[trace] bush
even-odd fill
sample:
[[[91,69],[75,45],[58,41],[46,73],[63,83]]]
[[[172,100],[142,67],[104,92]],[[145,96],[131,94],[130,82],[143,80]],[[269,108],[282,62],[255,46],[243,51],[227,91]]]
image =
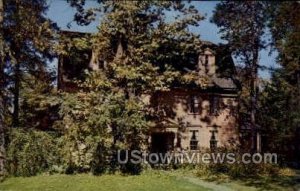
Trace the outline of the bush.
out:
[[[10,139],[7,150],[7,165],[8,173],[15,176],[32,176],[37,174],[51,169],[54,165],[58,166],[61,162],[60,142],[58,138],[54,135],[50,133],[34,130],[13,129],[10,133],[9,138]]]
[[[196,175],[200,177],[207,177],[211,175],[212,175],[212,173],[209,168],[209,165],[207,164],[199,164],[200,165],[197,165],[196,169],[197,171]]]
[[[197,167],[197,175],[201,177],[218,176],[224,176],[222,175],[228,176],[231,178],[248,178],[260,176],[279,176],[281,172],[281,168],[276,164],[263,163],[257,164],[253,163],[245,164],[241,162],[241,160],[242,152],[237,149],[218,148],[215,154],[222,153],[234,153],[237,158],[235,163],[230,163],[225,158],[223,162],[221,163],[213,163],[211,160],[211,163],[205,164],[198,164]],[[208,153],[211,151],[205,151]]]
[[[203,164],[199,164],[197,167],[197,175],[201,177],[218,176],[222,175],[226,175],[230,177],[231,178],[248,178],[260,176],[279,176],[281,171],[279,166],[274,164],[263,164],[265,163],[257,164],[251,163],[247,164],[239,163],[229,164],[225,162],[226,163],[217,163]]]

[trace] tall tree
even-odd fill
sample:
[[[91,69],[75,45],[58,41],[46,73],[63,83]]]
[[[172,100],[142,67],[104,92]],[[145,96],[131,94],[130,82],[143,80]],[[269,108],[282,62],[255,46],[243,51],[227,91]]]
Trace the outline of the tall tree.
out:
[[[34,76],[40,75],[44,71],[46,59],[51,57],[52,52],[51,50],[53,34],[51,30],[53,24],[45,17],[44,12],[46,9],[46,1],[36,0],[25,1],[19,0],[1,0],[0,3],[0,171],[1,177],[5,172],[5,133],[6,127],[11,120],[11,115],[7,115],[10,111],[9,108],[13,108],[13,126],[19,126],[19,108],[20,92],[22,77],[25,73]],[[10,103],[13,103],[13,107],[11,107]]]
[[[227,40],[231,48],[234,55],[243,62],[244,66],[243,68],[248,76],[249,81],[243,83],[243,88],[247,88],[246,89],[250,98],[249,103],[246,108],[249,115],[251,126],[251,143],[252,151],[260,151],[259,135],[257,127],[256,115],[257,115],[258,86],[259,51],[265,47],[265,43],[262,37],[264,36],[267,23],[267,18],[264,13],[267,6],[265,2],[252,1],[244,2],[239,2],[225,1],[227,2],[222,2],[217,5],[212,20],[217,26],[221,27],[220,30],[223,39]]]
[[[263,89],[260,93],[259,100],[258,120],[262,130],[263,138],[263,150],[270,152],[275,152],[279,154],[283,162],[295,160],[297,155],[299,156],[299,150],[298,148],[300,144],[299,140],[300,130],[298,126],[300,119],[300,114],[299,109],[297,106],[297,98],[295,93],[295,87],[288,82],[287,72],[283,67],[272,72],[272,76],[270,81],[265,81]]]
[[[300,128],[299,124],[300,120],[300,48],[300,21],[297,15],[299,14],[300,2],[275,2],[270,5],[268,13],[270,20],[269,27],[272,34],[272,38],[273,48],[278,51],[277,63],[282,67],[274,71],[273,70],[271,81],[266,86],[261,94],[261,102],[260,121],[267,138],[266,145],[267,149],[286,155],[288,153],[295,153],[285,158],[289,160],[299,160],[299,146]],[[290,147],[288,151],[283,148],[285,147]]]
[[[100,1],[99,7],[93,8],[103,13],[99,30],[93,39],[93,50],[96,55],[97,61],[100,61],[100,67],[105,70],[110,77],[114,78],[117,86],[125,88],[129,91],[140,94],[146,91],[150,92],[153,90],[163,89],[181,77],[180,73],[185,74],[188,73],[183,71],[195,63],[195,59],[197,54],[200,50],[201,43],[198,36],[188,31],[188,26],[192,25],[197,26],[199,22],[202,18],[195,7],[178,1],[174,2],[161,1]],[[91,10],[84,11],[84,1],[80,1],[75,0],[69,2],[79,10],[75,16],[75,20],[79,24],[84,25],[90,23]],[[172,20],[166,16],[171,9],[176,16]],[[106,64],[102,64],[103,60]]]
[[[115,152],[117,148],[131,149],[137,149],[142,147],[141,140],[145,140],[149,120],[152,120],[157,111],[152,108],[149,103],[145,102],[144,95],[150,96],[157,91],[166,91],[183,83],[195,83],[199,85],[204,85],[205,79],[200,78],[196,73],[191,72],[197,60],[201,44],[199,37],[188,30],[189,25],[197,25],[202,18],[195,7],[178,1],[101,1],[97,9],[103,13],[100,24],[98,33],[92,37],[93,63],[95,69],[100,68],[100,72],[96,72],[89,76],[87,83],[95,83],[89,87],[84,99],[78,99],[78,105],[88,105],[88,109],[79,111],[92,114],[96,112],[86,112],[98,107],[97,112],[105,112],[105,116],[91,115],[83,119],[98,123],[95,131],[103,133],[101,137],[110,139],[112,146],[111,151]],[[84,25],[90,22],[91,13],[83,11],[84,1],[73,0],[69,2],[79,10],[75,17],[78,24]],[[80,131],[81,123],[72,116],[72,120],[68,120],[72,111],[66,107],[69,110],[61,110],[64,117],[63,123],[70,122],[63,128],[73,127],[73,132]],[[167,18],[166,13],[171,10],[176,14],[174,20]],[[86,104],[84,100],[92,101],[91,104]],[[109,85],[109,89],[105,91],[105,85]],[[95,120],[101,116],[102,120]],[[74,96],[72,93],[66,96]],[[73,138],[74,141],[79,141]]]
[[[300,21],[297,16],[300,12],[298,10],[300,6],[300,2],[284,2],[280,3],[275,3],[271,5],[270,12],[270,20],[271,18],[270,27],[273,37],[273,41],[274,47],[279,51],[278,59],[279,63],[284,69],[286,73],[286,79],[288,83],[294,87],[294,98],[297,107],[300,108],[300,55],[299,53],[300,47],[299,43],[300,39]]]
[[[26,73],[33,75],[38,75],[37,71],[44,72],[47,59],[50,59],[53,55],[52,47],[53,43],[53,33],[52,29],[54,26],[50,20],[46,18],[44,14],[47,8],[46,0],[32,0],[28,1],[14,0],[7,0],[4,5],[5,9],[4,25],[3,26],[4,39],[8,47],[6,53],[6,62],[9,63],[9,69],[7,73],[11,76],[13,100],[13,126],[19,126],[19,108],[21,83],[24,75]]]
[[[4,134],[5,127],[4,114],[5,106],[4,99],[5,101],[4,94],[4,89],[5,85],[4,80],[4,63],[5,65],[4,58],[4,35],[3,30],[4,10],[4,5],[3,0],[0,0],[0,176],[1,180],[4,176],[5,174],[5,155],[6,157],[5,150],[5,132]]]

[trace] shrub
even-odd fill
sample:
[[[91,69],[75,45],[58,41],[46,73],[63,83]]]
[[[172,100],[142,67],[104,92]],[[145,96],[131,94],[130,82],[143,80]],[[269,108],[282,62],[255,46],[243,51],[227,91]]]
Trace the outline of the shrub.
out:
[[[58,138],[53,134],[45,132],[34,130],[13,129],[10,133],[9,138],[10,139],[7,150],[7,165],[8,173],[15,176],[32,176],[45,171],[49,170],[52,166],[61,164],[60,146],[60,142]]]
[[[200,177],[207,177],[211,175],[212,173],[209,168],[209,165],[207,164],[199,164],[198,166],[197,164],[196,171],[197,169],[196,175]]]
[[[226,163],[217,163],[203,164],[199,164],[197,167],[197,175],[201,177],[217,176],[224,175],[224,174],[230,177],[231,178],[247,178],[261,176],[279,176],[281,171],[279,166],[274,164],[267,164],[263,163],[259,164],[251,163],[248,164],[238,163],[229,164],[225,162]]]
[[[230,177],[231,178],[247,178],[261,176],[279,176],[281,171],[280,170],[281,168],[276,164],[263,163],[257,164],[253,163],[245,164],[240,161],[241,159],[242,154],[240,150],[233,148],[235,147],[229,147],[232,149],[224,148],[219,148],[217,149],[215,154],[222,153],[234,153],[237,158],[235,159],[239,160],[234,163],[230,163],[225,158],[223,162],[221,163],[213,163],[211,160],[211,163],[205,164],[198,164],[197,167],[197,175],[201,177],[216,176],[225,175]],[[205,150],[208,154],[210,151]]]
[[[279,176],[295,176],[296,174],[295,170],[294,170],[290,168],[283,168],[279,169],[279,173],[278,171]]]

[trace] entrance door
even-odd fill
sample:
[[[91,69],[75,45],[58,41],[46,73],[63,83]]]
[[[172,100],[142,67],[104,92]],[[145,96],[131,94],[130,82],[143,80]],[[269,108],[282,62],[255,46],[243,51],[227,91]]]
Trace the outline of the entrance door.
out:
[[[161,153],[166,153],[168,151],[173,150],[174,144],[174,140],[175,134],[171,132],[166,132],[168,133],[163,132],[165,133],[153,133],[151,136],[151,150],[152,152]]]

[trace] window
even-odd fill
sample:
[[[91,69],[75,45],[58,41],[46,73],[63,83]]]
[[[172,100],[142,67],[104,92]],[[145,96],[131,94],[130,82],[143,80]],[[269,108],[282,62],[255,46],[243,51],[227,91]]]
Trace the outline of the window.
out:
[[[217,115],[219,111],[220,107],[219,109],[219,97],[214,95],[211,95],[210,100],[210,114],[213,115]]]
[[[193,114],[198,113],[199,113],[199,100],[197,96],[191,96],[189,101],[190,103],[189,102],[189,107],[190,113],[195,113]]]
[[[198,130],[191,130],[190,133],[191,133],[190,146],[190,150],[198,150],[198,137],[197,133],[198,135]]]
[[[201,54],[199,56],[198,69],[199,69],[201,73],[205,74],[209,74],[209,75],[213,73],[215,68],[214,64],[215,60],[214,54],[209,50],[207,50],[205,51]]]
[[[209,55],[206,54],[205,57],[204,65],[206,73],[208,73],[209,69]]]
[[[212,151],[216,150],[217,146],[217,142],[218,142],[216,139],[215,133],[219,132],[217,130],[213,130],[209,132],[211,132],[210,144],[210,148]]]

